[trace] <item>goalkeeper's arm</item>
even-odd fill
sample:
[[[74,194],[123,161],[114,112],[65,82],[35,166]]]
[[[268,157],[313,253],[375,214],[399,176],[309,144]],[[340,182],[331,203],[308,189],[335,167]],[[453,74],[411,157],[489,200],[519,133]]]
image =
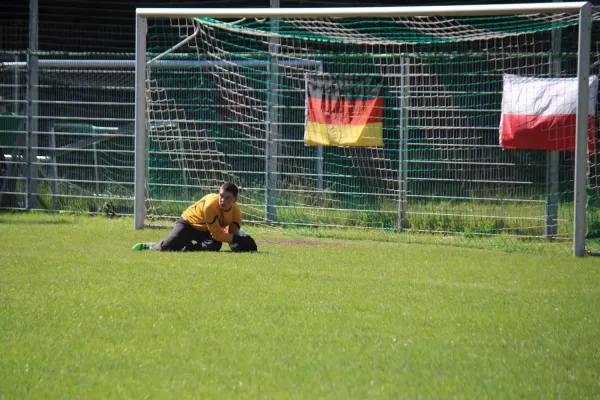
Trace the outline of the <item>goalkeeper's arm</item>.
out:
[[[211,206],[204,212],[206,213],[205,217],[206,221],[212,221],[207,223],[208,229],[212,238],[216,241],[221,242],[232,243],[233,237],[233,233],[224,232],[220,224],[219,220],[219,216]]]
[[[237,204],[234,204],[232,212],[232,222],[229,224],[228,229],[228,233],[233,234],[237,233],[241,230],[242,220],[241,212]]]

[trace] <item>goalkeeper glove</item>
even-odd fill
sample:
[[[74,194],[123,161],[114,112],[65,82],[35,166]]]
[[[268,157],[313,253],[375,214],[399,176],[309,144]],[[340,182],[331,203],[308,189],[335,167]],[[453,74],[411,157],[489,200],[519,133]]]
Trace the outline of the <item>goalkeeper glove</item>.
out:
[[[232,243],[230,244],[230,248],[232,252],[253,252],[257,251],[257,247],[256,243],[253,238],[249,235],[241,231],[240,231],[233,234]]]

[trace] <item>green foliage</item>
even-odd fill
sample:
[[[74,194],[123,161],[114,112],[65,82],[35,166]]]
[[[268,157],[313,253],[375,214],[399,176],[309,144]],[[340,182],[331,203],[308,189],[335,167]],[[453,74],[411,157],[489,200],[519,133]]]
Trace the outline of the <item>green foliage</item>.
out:
[[[133,242],[159,240],[169,230],[134,231],[132,219],[46,214],[0,214],[0,237],[3,251],[0,272],[0,363],[0,398],[258,398],[262,399],[373,398],[594,398],[600,391],[600,329],[597,302],[600,271],[594,258],[575,259],[547,245],[538,252],[512,252],[453,247],[441,244],[455,237],[437,236],[436,246],[402,242],[418,235],[386,235],[384,231],[329,230],[348,237],[339,239],[300,235],[298,231],[252,226],[245,228],[258,240],[259,254],[131,252]],[[388,241],[376,240],[378,233]]]

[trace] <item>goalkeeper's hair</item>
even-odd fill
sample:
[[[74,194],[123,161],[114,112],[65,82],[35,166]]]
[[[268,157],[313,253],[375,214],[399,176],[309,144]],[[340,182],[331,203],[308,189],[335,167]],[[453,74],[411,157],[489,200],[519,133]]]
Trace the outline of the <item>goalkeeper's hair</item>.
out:
[[[238,196],[238,187],[234,184],[230,182],[226,182],[219,188],[223,191],[224,191],[231,193],[236,199]]]

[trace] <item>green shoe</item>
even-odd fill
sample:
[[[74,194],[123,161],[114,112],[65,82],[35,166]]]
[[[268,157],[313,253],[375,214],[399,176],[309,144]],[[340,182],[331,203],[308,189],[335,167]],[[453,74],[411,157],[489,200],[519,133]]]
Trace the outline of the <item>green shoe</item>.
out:
[[[147,250],[151,249],[154,244],[155,243],[137,243],[132,247],[132,251],[138,251]]]

